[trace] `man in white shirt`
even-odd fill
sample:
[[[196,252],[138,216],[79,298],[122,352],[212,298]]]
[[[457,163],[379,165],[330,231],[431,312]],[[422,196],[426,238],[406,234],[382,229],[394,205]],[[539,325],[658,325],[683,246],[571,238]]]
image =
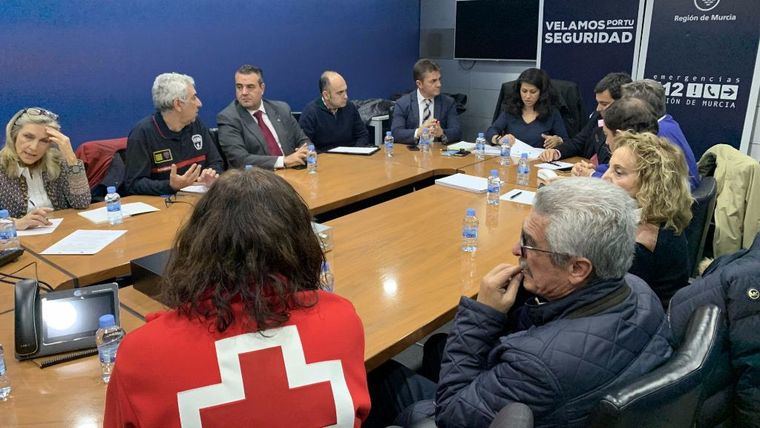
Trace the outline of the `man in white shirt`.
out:
[[[268,169],[289,168],[305,165],[307,148],[310,141],[291,114],[291,110],[286,102],[263,99],[265,84],[263,80],[263,72],[260,68],[249,65],[242,65],[235,74],[236,99],[216,116],[219,130],[219,143],[231,167],[241,167],[247,165],[253,165]]]

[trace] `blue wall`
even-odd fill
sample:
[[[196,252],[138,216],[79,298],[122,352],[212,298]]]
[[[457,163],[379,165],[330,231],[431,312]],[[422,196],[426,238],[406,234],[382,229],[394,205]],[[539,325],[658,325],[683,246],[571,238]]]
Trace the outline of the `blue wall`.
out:
[[[265,97],[287,101],[297,111],[318,94],[318,75],[326,68],[341,72],[349,83],[349,98],[387,97],[412,87],[411,68],[419,53],[419,2],[406,0],[165,0],[37,1],[3,0],[0,6],[0,122],[3,130],[11,115],[25,106],[43,106],[61,115],[62,126],[75,146],[84,141],[125,136],[138,120],[152,112],[150,89],[154,77],[161,72],[176,71],[192,75],[203,104],[200,115],[206,126],[215,126],[215,115],[234,98],[234,70],[245,62],[263,67],[267,86]]]

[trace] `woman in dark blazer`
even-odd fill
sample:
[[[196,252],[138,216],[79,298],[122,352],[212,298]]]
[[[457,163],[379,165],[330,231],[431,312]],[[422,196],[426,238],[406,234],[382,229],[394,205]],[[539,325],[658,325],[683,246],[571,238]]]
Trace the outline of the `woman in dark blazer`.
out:
[[[562,118],[556,106],[556,97],[551,86],[549,76],[542,70],[535,68],[529,68],[520,74],[505,102],[503,110],[496,120],[486,132],[486,140],[495,145],[501,144],[502,140],[506,139],[510,145],[514,145],[516,138],[534,147],[552,147],[562,141],[569,138]],[[554,136],[562,138],[552,138]]]

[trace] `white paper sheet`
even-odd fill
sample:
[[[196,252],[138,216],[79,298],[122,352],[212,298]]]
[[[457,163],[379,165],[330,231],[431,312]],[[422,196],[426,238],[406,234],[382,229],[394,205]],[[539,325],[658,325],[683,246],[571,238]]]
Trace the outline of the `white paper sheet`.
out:
[[[18,230],[17,233],[18,236],[28,236],[48,234],[52,233],[60,224],[64,220],[61,218],[57,218],[53,219],[47,219],[52,223],[51,225],[43,226],[25,230]]]
[[[180,191],[189,193],[193,193],[202,194],[207,192],[208,188],[204,185],[200,184],[201,185],[193,185],[187,186],[181,189],[180,190]]]
[[[535,197],[535,192],[516,189],[514,189],[507,192],[500,197],[501,200],[509,202],[515,202],[529,205],[533,205],[533,201]]]
[[[554,161],[551,163],[542,163],[535,165],[536,168],[543,169],[557,170],[562,169],[572,168],[573,164],[571,163],[564,162],[558,161]]]
[[[127,232],[126,230],[77,230],[46,249],[40,254],[53,255],[88,255],[95,254],[100,251],[123,234]]]
[[[486,193],[488,183],[486,178],[480,177],[459,173],[453,175],[435,180],[435,183],[444,186],[476,193]]]
[[[124,217],[132,216],[149,212],[159,211],[159,209],[154,207],[151,205],[141,202],[134,202],[132,203],[122,204],[122,212]],[[96,224],[108,223],[106,207],[102,207],[97,209],[77,213]]]
[[[520,140],[516,140],[515,144],[511,148],[511,156],[519,158],[524,153],[528,153],[528,159],[537,159],[538,157],[544,150],[543,148],[535,148],[525,143]]]
[[[379,147],[357,147],[339,146],[327,151],[330,153],[353,154],[366,155],[372,154],[379,150]]]

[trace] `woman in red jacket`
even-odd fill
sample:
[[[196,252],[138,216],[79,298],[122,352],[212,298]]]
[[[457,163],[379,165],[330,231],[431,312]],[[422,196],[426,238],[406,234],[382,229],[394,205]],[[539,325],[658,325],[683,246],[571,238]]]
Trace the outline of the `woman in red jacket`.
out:
[[[108,386],[104,425],[108,427],[125,426],[163,427],[262,426],[326,426],[359,427],[370,409],[364,365],[364,337],[361,323],[350,301],[320,289],[319,275],[324,256],[311,226],[309,210],[294,189],[276,174],[256,168],[248,171],[232,170],[221,176],[198,202],[193,213],[176,238],[175,254],[167,267],[161,300],[172,310],[149,316],[147,324],[127,335],[119,348],[117,361]]]

